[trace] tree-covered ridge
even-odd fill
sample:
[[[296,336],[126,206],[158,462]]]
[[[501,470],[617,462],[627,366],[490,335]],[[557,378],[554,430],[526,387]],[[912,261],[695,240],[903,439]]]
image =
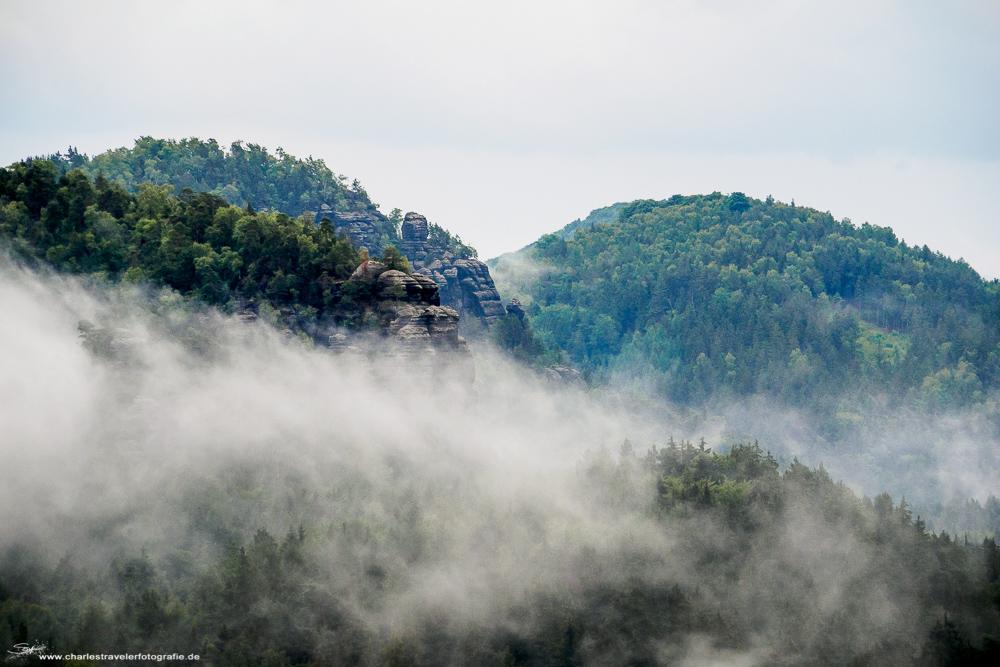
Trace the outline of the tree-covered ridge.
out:
[[[138,194],[129,193],[122,185],[99,174],[93,182],[81,169],[62,174],[53,161],[33,160],[0,170],[0,235],[22,256],[45,261],[62,270],[138,282],[148,280],[218,305],[233,306],[252,302],[288,312],[292,319],[315,321],[342,301],[337,282],[346,279],[362,260],[347,238],[337,232],[327,218],[317,225],[308,213],[295,218],[273,210],[263,212],[231,206],[218,195],[184,189],[175,196],[170,185],[139,184]]]
[[[464,243],[459,236],[451,234],[450,232],[436,223],[429,222],[428,237],[432,245],[446,248],[456,256],[461,259],[476,259],[478,256],[478,251],[473,247]],[[398,209],[394,209],[393,214],[402,213]],[[395,216],[402,220],[401,216]],[[394,215],[389,218],[393,219]]]
[[[571,238],[577,229],[586,228],[599,223],[609,224],[614,222],[618,219],[621,209],[628,204],[620,202],[610,206],[592,210],[585,219],[578,218],[552,234],[562,238]],[[515,262],[519,259],[531,253],[536,244],[532,243],[518,250],[506,253],[487,261],[494,269],[498,267],[507,268],[503,265],[509,262]],[[508,290],[515,286],[507,285]]]
[[[623,207],[616,222],[578,228],[572,236],[546,235],[533,246],[532,256],[544,266],[544,278],[533,281],[528,311],[540,336],[567,351],[575,362],[593,370],[638,372],[654,378],[660,390],[673,399],[698,403],[716,392],[741,395],[763,392],[798,401],[858,390],[911,396],[930,409],[980,400],[983,391],[1000,383],[1000,285],[982,280],[968,265],[923,248],[902,244],[890,229],[835,220],[829,213],[768,200],[715,193],[703,196],[676,196],[664,201],[640,200]]]
[[[399,228],[403,213],[396,208],[389,216],[384,216],[357,179],[349,182],[346,176],[333,173],[322,159],[300,159],[287,153],[280,147],[272,153],[258,144],[236,141],[226,150],[213,139],[205,141],[195,138],[176,140],[142,137],[136,141],[134,147],[109,150],[91,158],[70,146],[65,155],[59,152],[42,158],[53,162],[64,172],[79,168],[93,180],[101,175],[124,186],[130,193],[137,194],[141,184],[172,185],[175,193],[186,189],[218,195],[231,204],[242,208],[249,204],[257,210],[274,210],[295,218],[307,212],[314,213],[317,223],[324,217],[339,214],[366,214],[376,229],[374,249],[379,251],[390,245],[399,246]],[[432,224],[431,236],[450,248],[459,257],[476,257],[476,251],[443,228]],[[335,226],[340,227],[343,221],[334,220]]]
[[[257,209],[273,209],[295,218],[307,211],[319,212],[324,204],[334,211],[370,213],[385,220],[358,180],[348,183],[346,176],[334,174],[321,159],[299,159],[278,148],[273,154],[260,145],[239,141],[232,143],[228,152],[213,139],[203,141],[197,138],[171,140],[143,137],[136,141],[134,147],[110,150],[91,158],[70,148],[65,156],[59,153],[46,157],[65,170],[80,169],[94,179],[102,171],[105,178],[121,183],[129,192],[137,193],[140,184],[172,185],[178,193],[185,188],[219,195],[229,203],[243,207],[249,202]]]
[[[662,664],[666,656],[678,662],[697,649],[699,637],[724,655],[750,655],[763,646],[770,664],[992,665],[1000,651],[1000,552],[992,538],[972,545],[926,532],[922,522],[887,496],[859,498],[824,472],[796,462],[783,473],[772,457],[754,445],[740,445],[727,454],[673,440],[638,457],[626,440],[618,458],[600,450],[578,465],[579,515],[644,522],[652,540],[674,540],[669,554],[647,550],[641,540],[597,552],[578,531],[552,543],[546,539],[544,508],[522,509],[513,516],[491,515],[477,529],[491,546],[480,558],[487,574],[511,557],[526,571],[522,594],[493,596],[484,601],[490,616],[469,617],[417,588],[425,572],[451,567],[452,521],[462,518],[449,489],[437,486],[415,493],[413,470],[402,469],[396,487],[379,488],[346,466],[327,488],[271,487],[272,472],[241,465],[195,487],[177,507],[190,532],[167,554],[118,554],[95,566],[71,554],[53,563],[23,544],[0,553],[0,651],[31,639],[47,645],[49,653],[130,651],[199,654],[206,665],[509,665]],[[383,627],[372,620],[397,611],[401,601],[420,608],[422,621]],[[260,524],[268,507],[278,507],[291,526],[281,539]]]
[[[628,204],[624,202],[620,202],[610,206],[604,207],[591,211],[586,218],[575,220],[554,233],[554,234],[563,238],[571,238],[577,229],[588,228],[596,224],[611,224],[617,221],[623,208]]]
[[[260,146],[235,142],[228,154],[213,140],[160,140],[144,137],[131,149],[118,149],[90,158],[71,148],[67,153],[25,160],[0,170],[0,235],[21,256],[47,261],[61,270],[135,281],[149,280],[218,306],[261,305],[281,311],[284,325],[306,329],[335,311],[334,319],[343,324],[364,319],[353,305],[366,295],[340,292],[340,284],[360,262],[359,239],[377,252],[394,252],[400,242],[399,227],[403,217],[399,209],[384,217],[357,181],[348,186],[344,176],[336,176],[319,160],[299,160],[279,150],[274,156]],[[430,235],[435,244],[463,258],[475,257],[477,251],[435,223],[430,225]]]

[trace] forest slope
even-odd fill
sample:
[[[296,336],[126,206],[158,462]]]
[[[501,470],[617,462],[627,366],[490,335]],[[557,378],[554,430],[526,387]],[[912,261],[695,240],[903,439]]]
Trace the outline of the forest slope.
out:
[[[260,145],[239,141],[232,143],[228,152],[213,139],[203,141],[197,138],[174,140],[143,137],[136,141],[134,147],[109,150],[91,158],[70,148],[65,156],[59,153],[45,157],[66,172],[79,168],[93,179],[101,172],[108,180],[120,182],[128,191],[136,193],[140,184],[172,185],[178,193],[185,188],[219,195],[229,203],[243,207],[249,201],[258,209],[272,208],[295,218],[306,211],[318,211],[324,203],[337,211],[370,212],[380,216],[377,208],[357,179],[348,185],[346,176],[334,174],[321,159],[299,159],[278,148],[273,154]]]
[[[565,350],[575,363],[598,374],[620,372],[650,377],[663,396],[698,405],[713,396],[768,394],[802,406],[849,391],[907,397],[928,410],[975,403],[1000,381],[1000,287],[984,280],[969,266],[927,248],[905,245],[890,229],[835,220],[829,213],[768,200],[715,193],[703,196],[676,196],[664,201],[640,200],[622,207],[615,222],[580,225],[571,233],[542,236],[526,253],[530,263],[502,259],[492,262],[501,282],[517,283],[534,327],[547,343]]]
[[[354,294],[340,291],[340,284],[362,261],[351,226],[343,221],[361,218],[369,248],[388,251],[393,267],[399,258],[399,227],[403,216],[397,208],[387,217],[381,214],[357,181],[348,186],[344,177],[334,175],[321,160],[299,160],[279,150],[273,155],[258,145],[235,142],[227,154],[212,140],[160,140],[144,137],[131,149],[116,149],[90,158],[71,149],[68,154],[29,159],[0,170],[0,240],[22,257],[45,262],[62,271],[96,275],[115,281],[151,282],[230,310],[247,306],[280,315],[284,326],[308,331],[338,308],[351,317]],[[475,257],[475,250],[433,223],[428,230],[437,247],[446,248],[461,257]]]

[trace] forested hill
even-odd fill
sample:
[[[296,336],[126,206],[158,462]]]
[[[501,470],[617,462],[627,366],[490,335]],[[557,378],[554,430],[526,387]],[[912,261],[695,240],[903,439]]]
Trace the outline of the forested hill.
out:
[[[99,173],[93,181],[79,168],[62,174],[53,161],[36,159],[0,170],[0,246],[32,261],[42,261],[61,271],[101,276],[112,281],[151,282],[229,309],[251,303],[288,312],[288,317],[313,322],[340,299],[336,281],[346,279],[360,262],[359,255],[346,237],[336,232],[328,218],[317,225],[309,215],[293,218],[283,213],[231,206],[218,195],[184,189],[176,196],[169,185],[140,184],[137,195]]]
[[[243,207],[249,202],[257,209],[271,208],[295,218],[307,211],[318,212],[324,204],[336,211],[369,213],[384,218],[357,179],[350,183],[345,176],[334,174],[321,159],[299,159],[278,148],[273,154],[260,145],[238,141],[231,144],[228,152],[213,139],[203,141],[197,138],[174,140],[141,137],[133,147],[110,150],[91,158],[70,148],[65,155],[58,153],[42,158],[54,162],[64,172],[79,168],[93,179],[101,172],[107,180],[120,182],[129,192],[137,193],[139,184],[172,185],[178,194],[185,188],[219,195],[231,204]]]
[[[612,205],[593,210],[586,218],[573,221],[553,234],[563,238],[571,238],[577,229],[587,228],[599,223],[610,224],[616,222],[622,210],[628,203],[620,202]]]
[[[982,280],[972,268],[925,247],[906,246],[887,228],[836,220],[828,213],[773,201],[715,193],[702,196],[675,196],[663,201],[641,200],[622,206],[612,223],[578,224],[572,234],[545,235],[524,254],[532,262],[501,258],[492,263],[499,284],[514,285],[543,341],[565,350],[575,363],[597,374],[622,372],[650,377],[660,392],[675,400],[698,404],[709,397],[767,393],[801,404],[823,396],[888,392],[932,409],[976,402],[1000,381],[1000,285]]]
[[[214,140],[157,140],[144,137],[134,148],[113,150],[90,158],[70,148],[67,154],[28,159],[0,170],[0,247],[71,273],[97,274],[108,279],[157,283],[223,308],[263,307],[265,312],[281,312],[284,326],[306,331],[325,319],[356,314],[350,306],[357,295],[341,293],[339,286],[360,263],[359,245],[382,255],[391,266],[406,266],[399,255],[401,211],[382,216],[359,184],[334,175],[321,160],[299,160],[279,150],[273,155],[257,145],[235,142],[227,154]],[[437,247],[446,249],[461,257],[475,257],[475,250],[433,223],[428,230]]]

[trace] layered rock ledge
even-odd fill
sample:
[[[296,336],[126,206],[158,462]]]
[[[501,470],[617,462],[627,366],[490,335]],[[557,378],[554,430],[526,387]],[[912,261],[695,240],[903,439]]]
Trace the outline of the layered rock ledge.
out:
[[[454,308],[441,304],[438,284],[430,278],[418,273],[410,274],[388,268],[381,262],[370,260],[363,263],[353,273],[349,281],[362,284],[373,297],[372,311],[376,314],[380,330],[390,344],[386,354],[436,381],[449,380],[471,385],[475,378],[474,362],[466,341],[459,333],[460,314]],[[334,351],[343,351],[349,347],[343,335],[338,335],[335,340],[331,335],[330,346]]]
[[[407,258],[414,273],[432,279],[439,287],[441,304],[454,309],[460,314],[463,331],[471,330],[470,324],[474,321],[486,329],[506,312],[486,264],[476,259],[456,257],[446,243],[429,238],[430,226],[424,216],[410,211],[405,215],[401,230],[401,250]]]

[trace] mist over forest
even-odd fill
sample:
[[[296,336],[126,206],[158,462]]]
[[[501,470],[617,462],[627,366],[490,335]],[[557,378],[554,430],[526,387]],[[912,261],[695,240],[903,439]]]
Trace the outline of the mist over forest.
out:
[[[996,281],[985,281],[967,264],[898,239],[891,229],[833,219],[831,213],[775,201],[717,194],[646,200],[603,208],[522,250],[489,261],[501,291],[517,297],[530,317],[535,336],[599,382],[661,398],[701,413],[723,439],[761,438],[788,461],[795,455],[822,462],[867,493],[890,491],[939,514],[940,528],[954,528],[936,503],[971,499],[992,504],[1000,468],[996,445],[1000,427],[996,398],[1000,357],[1000,292]],[[978,530],[988,530],[984,511],[976,521]]]
[[[133,149],[27,160],[0,171],[0,374],[3,483],[0,487],[0,650],[41,641],[52,654],[122,651],[194,654],[217,665],[991,665],[1000,652],[1000,524],[997,385],[1000,380],[1000,290],[966,265],[896,239],[891,230],[843,221],[802,206],[719,194],[617,204],[490,265],[507,310],[489,318],[462,301],[465,343],[416,349],[399,322],[413,312],[449,315],[413,269],[440,259],[408,256],[401,212],[382,215],[359,183],[348,185],[319,162],[194,140],[163,142],[146,138]],[[454,266],[472,266],[475,251],[431,223],[431,247]]]

